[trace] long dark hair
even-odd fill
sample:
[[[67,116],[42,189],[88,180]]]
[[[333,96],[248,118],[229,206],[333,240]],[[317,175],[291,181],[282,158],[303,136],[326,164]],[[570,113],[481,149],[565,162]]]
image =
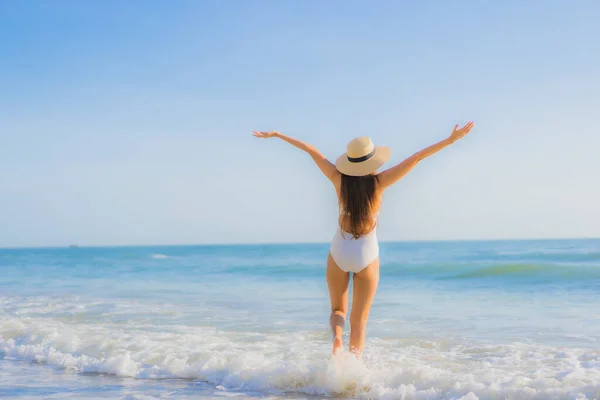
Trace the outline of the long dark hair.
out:
[[[379,181],[377,176],[373,174],[362,176],[349,176],[342,173],[340,196],[340,204],[345,212],[342,219],[345,230],[352,234],[355,240],[366,234],[373,228],[373,220],[372,216],[374,208],[379,199],[377,198],[378,194],[377,187]]]

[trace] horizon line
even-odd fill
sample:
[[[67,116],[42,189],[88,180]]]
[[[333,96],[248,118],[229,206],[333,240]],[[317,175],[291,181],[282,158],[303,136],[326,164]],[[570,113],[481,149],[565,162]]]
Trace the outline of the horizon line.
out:
[[[114,244],[92,245],[81,245],[74,243],[66,245],[32,246],[0,246],[0,250],[52,249],[101,248],[116,248],[139,247],[210,247],[243,246],[278,246],[301,245],[320,245],[329,244],[329,241],[323,241],[313,242],[304,241],[300,242],[242,242],[220,243],[191,243],[169,244]],[[379,243],[428,243],[451,242],[504,242],[527,241],[557,241],[580,240],[600,240],[600,237],[556,237],[554,238],[507,238],[485,239],[423,239],[401,240],[380,240]]]

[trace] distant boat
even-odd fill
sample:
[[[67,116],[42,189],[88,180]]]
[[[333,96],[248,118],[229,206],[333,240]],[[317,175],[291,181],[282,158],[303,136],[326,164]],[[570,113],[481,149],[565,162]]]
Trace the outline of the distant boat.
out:
[[[77,248],[80,246],[73,244],[68,247],[70,248]]]

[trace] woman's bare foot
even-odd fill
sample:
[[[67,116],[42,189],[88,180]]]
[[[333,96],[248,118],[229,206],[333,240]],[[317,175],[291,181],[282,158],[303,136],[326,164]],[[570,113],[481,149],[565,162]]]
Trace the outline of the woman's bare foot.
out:
[[[341,337],[334,337],[333,342],[333,349],[332,353],[334,356],[338,354],[343,348],[343,342]]]
[[[360,360],[362,357],[362,349],[354,347],[351,347],[350,349],[350,353],[353,354],[356,359]]]

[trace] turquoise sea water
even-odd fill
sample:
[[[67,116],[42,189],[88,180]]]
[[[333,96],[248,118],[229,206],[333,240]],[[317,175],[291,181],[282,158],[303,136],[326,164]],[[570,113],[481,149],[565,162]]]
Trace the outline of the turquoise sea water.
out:
[[[274,398],[497,399],[600,399],[600,240],[535,241],[381,243],[381,280],[370,317],[364,359],[358,362],[346,353],[334,360],[330,355],[329,303],[323,270],[329,244],[35,249],[0,249],[0,397],[46,399],[113,398],[117,399]]]

